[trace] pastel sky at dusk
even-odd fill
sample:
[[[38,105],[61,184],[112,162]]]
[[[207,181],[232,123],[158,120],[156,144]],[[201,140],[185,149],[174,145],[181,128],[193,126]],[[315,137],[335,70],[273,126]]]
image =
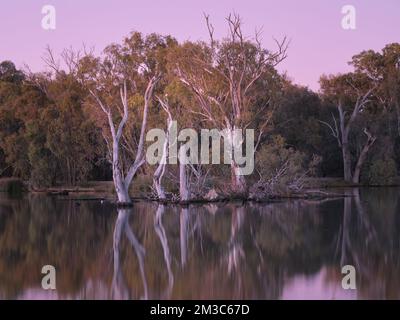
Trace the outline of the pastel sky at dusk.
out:
[[[294,82],[318,89],[318,79],[322,73],[335,73],[349,70],[347,63],[354,54],[366,49],[381,50],[387,43],[400,42],[400,0],[302,0],[248,0],[244,1],[230,0],[208,0],[196,1],[172,0],[168,1],[156,0],[148,1],[126,0],[0,0],[0,60],[11,60],[20,68],[26,63],[35,71],[43,70],[44,64],[41,58],[48,44],[58,54],[65,47],[81,48],[83,43],[89,46],[94,46],[98,52],[111,42],[118,42],[131,31],[136,30],[145,33],[154,32],[173,35],[179,40],[206,40],[208,35],[203,18],[203,12],[209,13],[215,28],[217,38],[226,35],[226,25],[224,19],[230,12],[236,12],[243,18],[245,34],[252,35],[255,29],[263,27],[263,42],[267,48],[274,48],[273,37],[280,39],[286,35],[291,41],[287,58],[279,67],[280,72],[286,71]],[[57,13],[57,25],[55,31],[47,31],[41,28],[42,6],[47,4],[54,5]],[[356,10],[357,26],[356,30],[345,30],[341,28],[342,6],[348,4],[355,6]]]

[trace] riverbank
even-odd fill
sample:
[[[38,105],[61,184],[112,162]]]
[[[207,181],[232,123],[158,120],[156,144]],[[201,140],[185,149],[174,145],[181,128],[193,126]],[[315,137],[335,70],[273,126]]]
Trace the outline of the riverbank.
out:
[[[389,184],[380,184],[380,185],[356,183],[346,181],[341,178],[335,177],[318,177],[316,178],[307,178],[305,184],[305,188],[318,188],[322,189],[335,188],[341,188],[364,187],[400,187],[400,177],[395,178],[393,183]]]
[[[184,202],[177,199],[170,199],[162,201],[152,198],[149,193],[142,188],[131,189],[132,201],[149,201],[170,204],[182,204],[182,205],[218,202],[241,201],[265,202],[286,200],[291,199],[321,199],[343,197],[347,196],[343,193],[332,189],[343,188],[376,187],[396,187],[400,186],[400,179],[396,179],[396,183],[392,185],[369,186],[360,184],[349,183],[340,178],[330,177],[324,178],[308,178],[305,183],[304,189],[300,191],[274,195],[261,199],[253,197],[243,197],[239,195],[226,195],[218,194],[214,188],[209,193],[215,194],[213,197],[207,196],[205,198],[193,199]],[[103,200],[115,202],[115,195],[114,186],[112,181],[90,181],[78,186],[66,186],[62,185],[46,188],[30,188],[28,184],[16,178],[2,178],[0,181],[0,192],[6,192],[12,194],[24,193],[41,194],[64,197],[81,201],[90,200]]]

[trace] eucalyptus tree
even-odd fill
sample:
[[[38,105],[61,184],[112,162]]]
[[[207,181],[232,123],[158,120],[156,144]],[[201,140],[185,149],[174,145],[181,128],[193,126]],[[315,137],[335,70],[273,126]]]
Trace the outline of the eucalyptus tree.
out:
[[[53,159],[47,158],[48,150],[45,145],[45,132],[42,130],[33,130],[33,126],[38,128],[41,127],[41,114],[48,105],[48,100],[41,90],[27,82],[27,77],[21,70],[17,70],[14,64],[9,61],[5,61],[0,64],[0,145],[1,151],[4,155],[4,166],[0,171],[26,180],[34,178],[34,172],[41,171],[41,179],[50,180],[45,177],[52,175]],[[36,155],[40,155],[42,159],[38,159]]]
[[[22,72],[18,70],[11,61],[4,61],[0,63],[0,156],[0,176],[4,173],[11,172],[14,174],[23,176],[26,175],[29,169],[29,162],[27,158],[22,155],[20,151],[26,150],[26,142],[23,137],[24,125],[15,103],[23,94],[23,81],[25,78]]]
[[[129,188],[133,179],[145,162],[144,143],[150,107],[153,99],[156,86],[160,81],[163,69],[162,62],[166,48],[175,41],[171,38],[152,34],[145,37],[136,32],[125,38],[122,44],[113,44],[107,47],[101,56],[96,57],[92,54],[86,54],[80,61],[80,78],[87,87],[91,97],[88,102],[92,115],[100,126],[109,150],[109,156],[112,166],[114,186],[120,203],[130,203]],[[138,122],[139,114],[141,112],[141,120]]]
[[[230,148],[234,147],[233,135],[236,129],[256,128],[259,142],[269,122],[275,83],[279,78],[274,68],[286,58],[287,44],[286,38],[277,43],[277,51],[271,51],[264,48],[257,31],[254,39],[248,39],[243,35],[241,19],[235,15],[230,15],[227,19],[229,31],[227,37],[220,41],[214,39],[214,28],[206,15],[206,20],[210,38],[208,42],[185,42],[176,53],[173,67],[177,76],[196,98],[197,106],[189,111],[195,114],[214,127],[220,130],[225,130],[227,139],[224,137],[224,143],[230,144]],[[232,183],[235,191],[247,192],[246,180],[241,173],[240,166],[234,158],[231,151],[232,157],[230,162]]]
[[[364,74],[374,81],[379,81],[379,86],[376,91],[376,96],[383,112],[389,113],[394,111],[397,125],[397,134],[400,135],[400,43],[392,43],[385,46],[381,51],[368,50],[354,56],[351,62],[356,71]]]
[[[153,187],[156,193],[157,198],[160,200],[166,200],[166,192],[164,187],[162,181],[164,177],[169,156],[169,137],[170,137],[173,124],[173,120],[170,106],[167,100],[157,97],[160,105],[167,115],[166,127],[166,134],[164,140],[158,165],[153,175]]]
[[[361,130],[365,134],[366,138],[363,146],[357,146],[359,150],[357,157],[353,160],[350,145],[350,132],[356,128],[355,124],[367,111],[368,107],[373,100],[373,94],[377,87],[377,83],[360,73],[349,73],[329,76],[322,76],[320,80],[322,94],[324,98],[334,104],[337,110],[337,116],[332,114],[332,123],[320,121],[329,128],[332,134],[336,139],[342,153],[344,176],[345,181],[359,183],[361,169],[366,159],[367,154],[376,140],[376,136],[369,129],[369,125],[363,125]],[[355,161],[355,167],[352,166]]]
[[[160,94],[157,94],[157,99],[160,112],[158,114],[159,118],[152,117],[151,122],[157,124],[157,128],[165,128],[164,141],[162,146],[155,143],[159,161],[153,176],[153,187],[158,199],[165,200],[167,195],[162,183],[164,176],[168,178],[179,185],[179,195],[170,194],[168,196],[184,202],[192,200],[202,198],[205,193],[204,183],[207,178],[208,172],[203,164],[193,160],[192,153],[197,153],[191,149],[198,147],[198,139],[190,134],[187,136],[187,129],[199,132],[203,129],[204,121],[193,113],[186,111],[193,110],[196,102],[189,90],[177,78],[171,65],[175,66],[176,50],[180,46],[174,46],[168,49],[167,60],[168,60],[166,72],[163,76]],[[153,145],[148,147],[147,152],[151,156],[155,155]],[[147,137],[151,139],[150,131]],[[187,143],[187,138],[190,138]],[[190,153],[189,157],[186,155]]]

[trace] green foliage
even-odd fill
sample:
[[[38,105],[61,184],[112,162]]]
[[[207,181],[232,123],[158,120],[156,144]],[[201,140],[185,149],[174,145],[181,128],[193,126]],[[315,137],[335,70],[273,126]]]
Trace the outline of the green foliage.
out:
[[[306,171],[304,166],[305,154],[287,145],[283,137],[279,136],[273,136],[271,142],[262,146],[262,147],[256,155],[256,169],[263,180],[270,181],[274,184],[273,188],[278,191],[283,191],[296,179],[303,175]]]
[[[28,156],[29,161],[32,165],[30,175],[30,184],[34,187],[48,187],[55,184],[56,170],[57,165],[56,160],[47,147],[46,149],[46,131],[40,126],[38,122],[31,121],[27,123],[27,140],[29,141]]]
[[[379,159],[372,162],[369,167],[367,173],[368,183],[372,185],[390,185],[394,183],[397,176],[397,170],[395,161],[390,158],[388,159]]]
[[[82,103],[85,93],[82,87],[74,76],[61,73],[54,78],[46,74],[35,75],[36,82],[23,82],[23,73],[19,71],[11,63],[1,63],[0,68],[0,145],[3,163],[1,169],[11,167],[13,175],[29,181],[33,187],[47,187],[59,182],[64,184],[73,185],[86,180],[94,166],[95,159],[99,159],[104,153],[104,147],[99,146],[100,138],[99,132],[92,121],[85,115]]]
[[[80,60],[76,70],[26,75],[10,61],[0,62],[0,176],[16,176],[36,187],[58,184],[76,185],[92,178],[105,180],[111,178],[111,169],[107,162],[107,148],[104,138],[110,143],[110,136],[107,118],[87,91],[88,87],[98,92],[101,99],[111,110],[114,123],[118,124],[121,118],[119,89],[123,79],[127,79],[129,119],[123,131],[124,146],[121,150],[121,164],[125,169],[135,156],[137,141],[141,126],[144,95],[149,78],[157,73],[162,75],[154,91],[154,97],[161,97],[169,102],[173,118],[178,121],[179,128],[191,127],[197,129],[219,127],[223,129],[226,120],[232,116],[227,78],[231,65],[229,61],[241,61],[241,55],[245,55],[246,65],[243,76],[246,83],[257,68],[259,58],[266,54],[251,40],[244,42],[242,48],[228,39],[216,40],[214,48],[204,42],[192,42],[178,43],[173,37],[133,32],[119,44],[108,45],[101,56],[87,55]],[[348,140],[352,168],[354,168],[366,139],[364,128],[376,137],[376,142],[368,153],[360,175],[365,182],[374,184],[391,183],[396,175],[394,168],[400,168],[399,136],[400,130],[400,43],[390,43],[379,52],[371,50],[361,52],[352,58],[353,73],[321,76],[321,91],[317,93],[292,83],[285,75],[280,75],[272,65],[267,67],[241,98],[245,107],[233,123],[237,126],[255,129],[255,138],[263,131],[256,157],[256,167],[264,179],[271,180],[282,168],[285,174],[279,174],[278,188],[285,189],[292,181],[311,169],[304,164],[323,158],[322,163],[312,165],[313,174],[324,177],[343,176],[342,153],[337,140],[321,121],[334,125],[332,115],[338,120],[337,102],[342,102],[346,124],[350,121],[352,109],[360,91],[375,87],[368,102],[350,126]],[[165,128],[166,116],[155,98],[150,106],[146,131],[152,128]],[[198,92],[183,82],[177,69],[197,79],[203,93],[200,101]],[[213,167],[210,176],[226,183],[230,175],[229,166]],[[206,122],[199,107],[207,99],[212,114]],[[148,176],[143,191],[149,190],[151,169],[143,169]],[[215,59],[216,52],[221,59]],[[235,65],[240,71],[241,65]]]
[[[79,182],[86,180],[89,172],[93,165],[93,161],[99,150],[98,145],[98,133],[93,122],[84,114],[82,106],[83,90],[76,81],[76,80],[70,77],[61,77],[49,87],[49,94],[54,97],[52,105],[42,111],[41,115],[41,123],[45,124],[46,139],[45,146],[57,161],[59,165],[58,169],[61,180],[70,185],[75,185]],[[64,89],[67,86],[68,90]]]

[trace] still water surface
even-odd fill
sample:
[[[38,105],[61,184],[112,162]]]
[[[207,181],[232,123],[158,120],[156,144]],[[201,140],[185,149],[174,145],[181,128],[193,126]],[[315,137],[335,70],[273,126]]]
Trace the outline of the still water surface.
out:
[[[79,201],[66,198],[30,195],[17,199],[0,194],[0,298],[5,299],[372,299],[400,299],[400,188],[347,190],[349,197],[322,201],[289,201],[266,204],[214,204],[184,208],[177,206],[159,206],[154,203],[137,203],[133,209],[118,210],[109,204],[98,201]],[[357,270],[356,290],[343,290],[342,285],[341,265],[353,264]],[[53,265],[56,269],[56,290],[42,290],[41,285],[41,269],[43,265]]]

